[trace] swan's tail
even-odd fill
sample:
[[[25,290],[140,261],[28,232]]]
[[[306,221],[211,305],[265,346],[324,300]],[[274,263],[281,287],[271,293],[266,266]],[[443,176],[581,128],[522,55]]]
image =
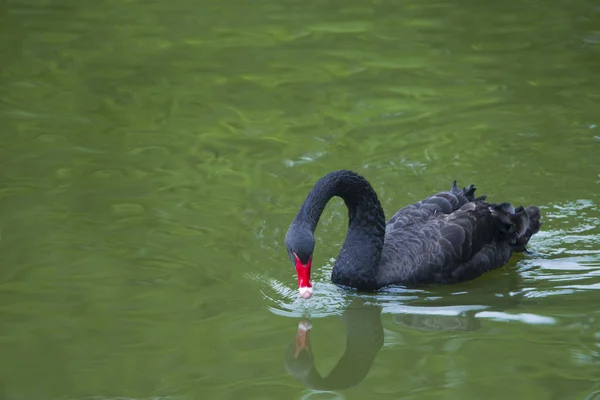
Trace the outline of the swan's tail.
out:
[[[537,233],[542,225],[540,211],[538,207],[532,206],[525,208],[522,205],[515,209],[510,203],[503,203],[490,205],[490,211],[500,224],[509,237],[510,242],[515,252],[527,252],[526,246],[533,235]]]
[[[527,250],[526,246],[529,241],[534,234],[538,233],[540,229],[542,224],[541,220],[541,216],[539,208],[535,206],[530,206],[526,208],[521,206],[514,211],[522,212],[526,213],[529,219],[529,223],[525,232],[520,238],[519,236],[518,242],[516,246],[514,246],[514,251],[522,252]]]

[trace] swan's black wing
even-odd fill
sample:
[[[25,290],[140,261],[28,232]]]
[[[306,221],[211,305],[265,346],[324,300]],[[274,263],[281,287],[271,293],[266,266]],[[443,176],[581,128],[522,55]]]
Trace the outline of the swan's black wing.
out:
[[[533,234],[537,233],[541,225],[539,208],[533,206],[526,208],[520,207],[515,210],[509,203],[491,204],[481,200],[475,200],[464,205],[458,210],[448,215],[436,215],[423,222],[402,226],[394,224],[386,233],[385,243],[378,273],[378,280],[381,285],[398,284],[436,284],[470,280],[490,270],[505,265],[514,251],[522,251]]]
[[[387,230],[395,230],[411,224],[423,222],[437,214],[449,214],[457,210],[464,205],[475,200],[485,200],[487,196],[482,196],[476,199],[474,195],[476,189],[473,184],[468,187],[461,190],[458,187],[455,180],[450,191],[441,192],[430,196],[416,203],[407,206],[397,211],[387,223]]]

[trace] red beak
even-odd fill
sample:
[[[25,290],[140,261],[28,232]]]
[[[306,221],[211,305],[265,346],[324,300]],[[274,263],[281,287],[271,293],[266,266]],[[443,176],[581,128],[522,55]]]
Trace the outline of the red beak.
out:
[[[295,260],[295,267],[297,272],[298,280],[298,285],[300,294],[305,300],[311,297],[313,293],[311,280],[310,279],[310,274],[312,259],[312,255],[309,259],[306,264],[303,264],[294,252]]]

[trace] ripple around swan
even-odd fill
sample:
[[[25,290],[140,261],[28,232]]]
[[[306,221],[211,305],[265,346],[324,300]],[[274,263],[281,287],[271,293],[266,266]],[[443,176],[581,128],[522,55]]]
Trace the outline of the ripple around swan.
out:
[[[336,315],[341,315],[348,305],[355,299],[359,297],[372,304],[376,304],[382,308],[382,313],[397,316],[418,316],[459,317],[469,315],[475,318],[509,322],[520,322],[528,324],[552,324],[557,321],[552,317],[527,313],[513,313],[490,310],[495,306],[491,304],[460,304],[438,305],[440,301],[444,303],[452,303],[451,298],[443,298],[425,290],[412,290],[399,287],[387,288],[372,294],[364,294],[345,290],[327,282],[318,282],[314,284],[315,293],[311,299],[307,301],[298,297],[296,289],[290,288],[280,281],[272,280],[268,284],[270,291],[263,290],[262,294],[269,303],[266,308],[275,315],[291,318],[299,318],[303,317],[320,318]],[[430,306],[412,305],[408,303],[415,302],[429,302],[435,303]]]
[[[584,291],[600,290],[600,212],[595,204],[588,199],[543,206],[545,229],[533,238],[530,245],[532,251],[530,255],[516,256],[516,265],[489,273],[501,275],[462,284],[459,290],[456,285],[423,289],[410,289],[398,286],[385,288],[375,293],[367,294],[341,288],[329,282],[334,260],[315,270],[314,283],[315,293],[309,301],[299,298],[296,287],[291,283],[264,276],[252,277],[262,282],[262,294],[267,303],[268,310],[274,314],[291,318],[305,317],[318,318],[342,314],[350,302],[358,297],[381,307],[383,313],[395,315],[400,319],[412,316],[470,316],[479,319],[530,324],[553,324],[557,322],[556,318],[526,310],[527,301],[559,295],[568,296]],[[519,301],[519,307],[512,307]]]

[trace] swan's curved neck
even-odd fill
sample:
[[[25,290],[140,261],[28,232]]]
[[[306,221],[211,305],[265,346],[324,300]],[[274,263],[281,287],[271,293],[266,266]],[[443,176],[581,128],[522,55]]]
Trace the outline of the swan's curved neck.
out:
[[[385,235],[385,215],[376,193],[367,180],[357,173],[342,170],[330,173],[319,180],[308,195],[293,223],[304,226],[314,232],[320,217],[328,201],[335,196],[341,197],[347,206],[349,219],[348,230],[344,243],[336,261],[332,275],[333,283],[350,286],[359,289],[367,290],[376,288],[377,269],[380,261]]]

